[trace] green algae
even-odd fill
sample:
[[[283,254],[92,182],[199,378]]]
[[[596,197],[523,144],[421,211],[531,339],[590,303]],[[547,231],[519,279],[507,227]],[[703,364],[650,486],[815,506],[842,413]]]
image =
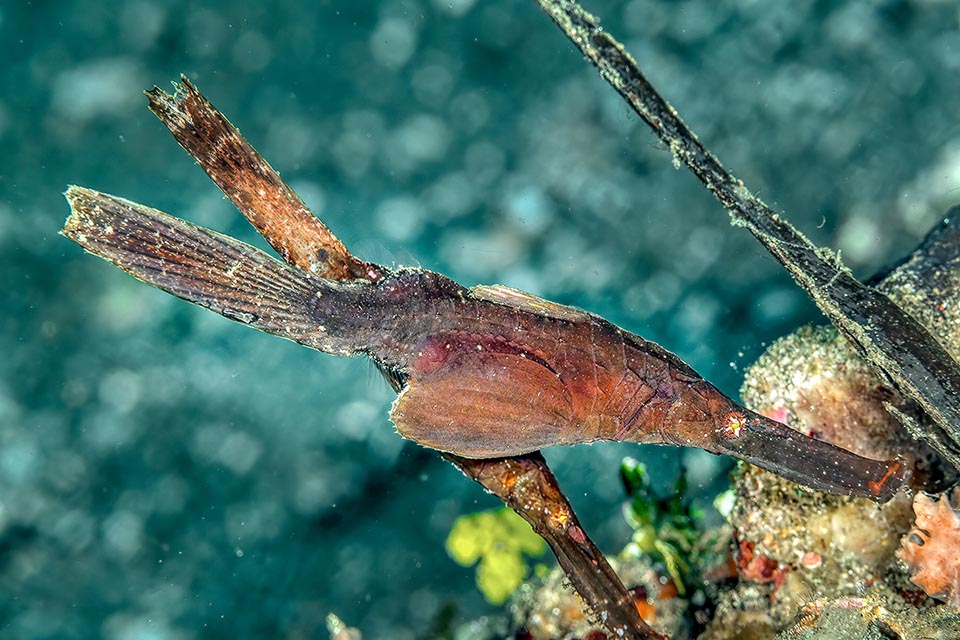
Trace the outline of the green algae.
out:
[[[532,530],[529,524],[509,508],[503,507],[458,517],[446,541],[446,549],[451,558],[463,566],[470,566],[477,563],[476,583],[488,602],[496,605],[503,604],[528,575],[528,567],[524,556],[539,556],[547,550],[546,542]]]

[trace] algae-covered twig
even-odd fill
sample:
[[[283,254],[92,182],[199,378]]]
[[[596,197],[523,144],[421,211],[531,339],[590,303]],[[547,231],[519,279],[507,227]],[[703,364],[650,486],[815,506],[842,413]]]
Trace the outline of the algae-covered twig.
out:
[[[747,227],[815,301],[822,311],[880,374],[907,397],[917,402],[933,421],[924,440],[960,470],[960,367],[920,323],[881,293],[862,284],[843,266],[838,256],[815,245],[749,191],[742,182],[727,171],[651,85],[622,45],[599,26],[597,20],[572,0],[536,0],[633,109],[646,121],[670,150],[676,162],[684,162],[729,211],[735,224]]]
[[[290,265],[335,281],[362,278],[373,281],[381,279],[386,272],[378,266],[359,261],[305,205],[218,110],[185,78],[179,95],[173,97],[156,88],[148,92],[151,109],[237,207]],[[547,540],[572,583],[604,626],[618,637],[640,640],[662,637],[641,619],[629,593],[578,521],[549,467],[538,452],[514,458],[497,460],[476,460],[445,453],[445,458],[513,508]],[[146,207],[107,197],[92,202],[93,192],[73,189],[71,204],[77,211],[83,198],[86,211],[112,203],[132,207],[125,215],[116,216],[121,221],[136,211],[152,213]],[[259,317],[277,305],[263,304],[255,312]],[[238,243],[220,235],[228,248]],[[238,268],[249,270],[249,263],[240,261]],[[85,233],[95,233],[98,227],[92,224]],[[197,228],[177,220],[189,230]],[[260,276],[266,283],[274,280]],[[238,264],[233,259],[224,264]]]

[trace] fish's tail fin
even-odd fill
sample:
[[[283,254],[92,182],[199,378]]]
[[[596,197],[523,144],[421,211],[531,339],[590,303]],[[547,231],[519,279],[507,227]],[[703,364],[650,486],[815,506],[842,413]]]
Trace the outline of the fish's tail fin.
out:
[[[323,318],[313,311],[318,297],[343,295],[341,288],[330,282],[290,268],[258,249],[229,237],[134,202],[81,187],[71,186],[65,194],[72,210],[61,233],[81,245],[85,250],[110,262],[142,281],[231,319],[275,335],[324,351],[344,355],[355,352],[353,348],[327,336]]]

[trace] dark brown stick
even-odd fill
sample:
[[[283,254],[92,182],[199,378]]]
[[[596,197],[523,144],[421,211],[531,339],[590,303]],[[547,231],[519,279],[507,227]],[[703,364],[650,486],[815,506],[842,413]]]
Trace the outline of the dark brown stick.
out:
[[[360,262],[309,210],[227,119],[188,82],[173,97],[156,88],[147,92],[151,108],[187,152],[197,160],[212,179],[233,201],[239,210],[290,265],[337,279],[364,277],[373,280],[381,278],[385,271],[379,266]],[[602,625],[617,637],[638,640],[665,638],[642,620],[630,595],[600,551],[580,526],[571,506],[561,491],[554,476],[539,453],[496,460],[472,460],[449,454],[443,456],[463,472],[500,498],[526,520],[550,545],[571,582]],[[266,191],[269,197],[261,201],[259,189]],[[318,266],[318,255],[325,255],[328,259]]]
[[[608,81],[666,144],[677,161],[683,161],[729,211],[735,225],[746,227],[793,276],[840,332],[844,334],[879,374],[905,395],[918,403],[934,422],[929,428],[936,431],[923,439],[960,470],[960,367],[934,338],[916,320],[881,293],[856,280],[832,251],[814,245],[782,217],[757,198],[710,153],[645,77],[621,44],[598,26],[597,20],[572,0],[536,0],[547,13]]]

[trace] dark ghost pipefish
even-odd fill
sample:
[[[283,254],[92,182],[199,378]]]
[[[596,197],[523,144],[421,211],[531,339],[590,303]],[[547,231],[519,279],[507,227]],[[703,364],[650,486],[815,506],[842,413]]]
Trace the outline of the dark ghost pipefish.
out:
[[[904,460],[873,461],[798,432],[744,408],[722,394],[673,354],[592,314],[501,286],[466,288],[439,274],[415,268],[390,272],[376,281],[333,282],[289,267],[249,245],[135,203],[74,186],[66,194],[73,210],[62,232],[94,254],[107,259],[140,280],[247,325],[334,355],[368,355],[400,393],[389,414],[401,435],[428,447],[469,458],[494,458],[523,454],[549,446],[611,440],[699,447],[712,453],[732,455],[811,488],[886,502],[910,476]]]

